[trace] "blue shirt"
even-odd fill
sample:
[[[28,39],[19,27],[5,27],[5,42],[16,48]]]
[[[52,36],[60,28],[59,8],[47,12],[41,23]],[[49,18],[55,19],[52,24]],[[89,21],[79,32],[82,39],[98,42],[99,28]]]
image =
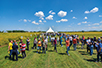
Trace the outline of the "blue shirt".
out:
[[[102,43],[99,43],[99,45],[101,49],[100,53],[101,51],[102,53]]]
[[[61,35],[60,40],[62,43],[62,37]]]

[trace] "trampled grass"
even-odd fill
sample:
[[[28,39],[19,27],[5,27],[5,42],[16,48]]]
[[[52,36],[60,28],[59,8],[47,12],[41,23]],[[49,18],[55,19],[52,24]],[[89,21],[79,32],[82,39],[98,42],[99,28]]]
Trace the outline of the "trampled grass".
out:
[[[37,51],[36,49],[32,49],[34,36],[30,38],[31,39],[30,44],[30,51],[26,51],[27,56],[25,56],[27,57],[23,59],[22,60],[21,55],[17,55],[19,56],[18,61],[13,61],[8,59],[9,55],[7,51],[8,50],[8,46],[1,47],[0,50],[0,68],[100,68],[102,67],[102,63],[101,62],[97,63],[95,62],[97,57],[95,48],[94,50],[94,54],[91,56],[86,52],[86,46],[84,46],[85,49],[81,49],[81,45],[80,47],[81,43],[78,47],[77,45],[77,49],[75,52],[72,45],[71,48],[70,52],[69,50],[70,55],[69,57],[66,53],[66,49],[65,42],[63,42],[63,47],[62,47],[59,45],[57,45],[57,48],[58,52],[57,54],[54,50],[54,48],[49,41],[48,46],[48,50],[46,54],[41,54],[43,53],[39,54],[35,52]],[[95,35],[97,36],[95,37],[98,37],[102,35],[101,33],[93,34],[93,33],[89,35],[90,34],[85,33],[84,35],[87,35],[84,37],[90,36],[88,37]],[[81,36],[83,34],[79,33],[81,34],[77,34]],[[25,44],[26,42],[26,40],[22,40],[24,41]]]

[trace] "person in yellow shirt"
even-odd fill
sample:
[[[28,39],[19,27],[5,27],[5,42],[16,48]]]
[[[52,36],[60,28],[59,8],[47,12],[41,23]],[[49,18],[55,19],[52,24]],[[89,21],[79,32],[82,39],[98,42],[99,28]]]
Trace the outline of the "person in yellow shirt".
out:
[[[12,49],[13,43],[12,39],[9,43],[8,50],[9,52],[10,50],[10,55],[9,53],[10,57],[9,57],[11,60],[11,57],[13,50],[12,51],[13,47]]]
[[[39,49],[41,52],[41,42],[39,38],[38,43],[37,52],[37,54]]]

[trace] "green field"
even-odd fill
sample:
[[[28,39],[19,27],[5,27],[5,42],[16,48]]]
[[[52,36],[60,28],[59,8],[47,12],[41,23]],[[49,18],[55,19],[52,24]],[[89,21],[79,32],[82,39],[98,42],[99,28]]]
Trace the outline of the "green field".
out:
[[[57,45],[57,48],[58,52],[57,54],[54,50],[54,48],[49,41],[48,46],[48,50],[46,54],[40,54],[36,53],[37,50],[31,48],[33,45],[33,40],[34,36],[30,38],[31,39],[30,44],[30,51],[26,51],[26,56],[27,54],[26,58],[22,59],[21,56],[22,55],[17,55],[19,56],[18,61],[15,61],[9,60],[8,56],[9,57],[7,50],[8,50],[8,46],[6,46],[0,47],[0,68],[102,68],[102,64],[101,62],[97,63],[95,62],[97,57],[96,52],[96,50],[94,50],[94,54],[91,56],[86,52],[86,46],[84,46],[85,49],[81,49],[81,45],[80,47],[81,43],[78,47],[77,45],[77,49],[75,52],[72,46],[70,52],[69,50],[70,55],[69,57],[66,53],[65,54],[66,50],[65,42],[63,42],[63,45],[65,46],[61,47],[60,45]],[[98,37],[102,36],[102,32],[100,33],[101,32],[96,33],[98,32],[93,33],[95,32],[91,33],[66,33],[69,34],[78,34],[80,36],[84,35],[85,37],[89,37],[87,36],[91,37],[95,36]],[[27,40],[23,40],[25,44],[26,41]]]

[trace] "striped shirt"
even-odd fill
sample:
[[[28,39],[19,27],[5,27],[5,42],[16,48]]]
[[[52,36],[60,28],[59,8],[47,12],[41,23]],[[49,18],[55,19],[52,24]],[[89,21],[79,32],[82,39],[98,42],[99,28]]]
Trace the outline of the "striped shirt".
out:
[[[21,51],[25,51],[26,47],[26,45],[24,44],[22,45],[21,46]]]

